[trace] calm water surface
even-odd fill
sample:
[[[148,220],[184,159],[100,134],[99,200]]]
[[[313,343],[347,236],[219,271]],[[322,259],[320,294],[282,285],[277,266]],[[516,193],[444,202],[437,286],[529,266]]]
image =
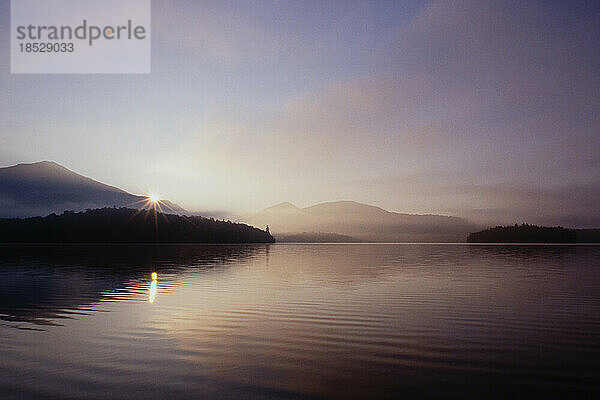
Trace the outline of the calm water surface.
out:
[[[175,246],[0,246],[0,398],[5,399],[53,398],[144,399],[307,399],[466,398],[557,398],[575,395],[579,398],[599,398],[600,390],[600,246],[347,245]],[[157,272],[158,279],[153,282],[150,273]]]

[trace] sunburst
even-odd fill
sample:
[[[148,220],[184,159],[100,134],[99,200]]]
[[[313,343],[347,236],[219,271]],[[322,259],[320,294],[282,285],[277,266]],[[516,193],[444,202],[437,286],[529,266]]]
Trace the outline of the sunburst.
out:
[[[155,193],[150,193],[152,194],[147,195],[145,199],[143,200],[145,209],[152,209],[159,212],[163,213],[163,206],[164,206],[168,209],[169,207],[164,204],[161,200],[159,195]]]
[[[165,212],[174,212],[168,201],[161,200],[159,195],[154,192],[143,197],[130,205],[138,209],[131,217],[130,220],[133,220],[138,214],[143,213],[144,221],[150,216],[153,216],[155,231],[155,237],[158,242],[159,228],[159,219],[168,225],[169,225],[169,221]]]

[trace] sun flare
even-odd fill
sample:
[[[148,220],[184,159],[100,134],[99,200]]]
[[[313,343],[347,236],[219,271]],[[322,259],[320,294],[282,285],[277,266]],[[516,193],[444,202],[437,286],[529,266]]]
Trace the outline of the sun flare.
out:
[[[149,200],[153,203],[158,203],[160,200],[159,196],[155,194],[150,194],[148,197]]]

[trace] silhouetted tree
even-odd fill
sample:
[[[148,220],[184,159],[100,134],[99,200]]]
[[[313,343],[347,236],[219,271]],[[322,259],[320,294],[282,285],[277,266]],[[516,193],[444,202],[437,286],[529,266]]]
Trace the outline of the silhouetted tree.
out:
[[[156,212],[156,220],[153,210],[139,210],[124,208],[103,208],[76,213],[69,211],[61,215],[51,214],[46,217],[38,217],[22,219],[0,219],[0,242],[49,243],[149,243],[158,241],[162,243],[274,243],[274,239],[269,233],[248,225],[214,220],[202,217],[189,217]]]
[[[572,229],[568,229],[561,227],[547,227],[524,224],[520,225],[516,224],[512,226],[499,226],[481,231],[472,233],[468,235],[467,242],[474,243],[572,243],[577,242],[577,231]]]

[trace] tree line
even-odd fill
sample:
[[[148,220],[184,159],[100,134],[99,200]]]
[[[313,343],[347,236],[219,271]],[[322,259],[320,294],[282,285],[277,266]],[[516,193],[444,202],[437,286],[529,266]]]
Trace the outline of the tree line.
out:
[[[183,216],[163,213],[153,210],[141,210],[125,208],[103,208],[78,212],[66,211],[60,215],[53,214],[43,217],[0,219],[0,242],[9,243],[272,243],[276,240],[269,233],[249,225],[196,216]]]
[[[477,232],[470,233],[467,238],[467,242],[472,243],[595,243],[600,242],[600,230],[596,229],[570,229],[558,226],[554,227],[549,227],[526,224],[516,225],[510,226],[498,226]]]

